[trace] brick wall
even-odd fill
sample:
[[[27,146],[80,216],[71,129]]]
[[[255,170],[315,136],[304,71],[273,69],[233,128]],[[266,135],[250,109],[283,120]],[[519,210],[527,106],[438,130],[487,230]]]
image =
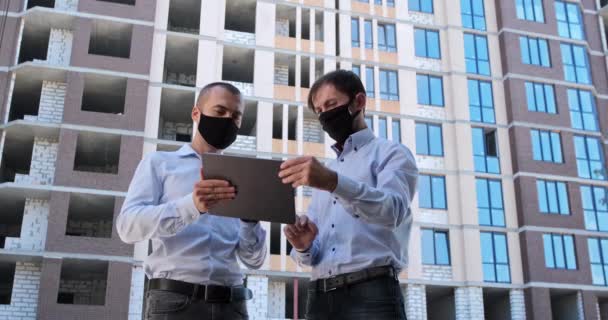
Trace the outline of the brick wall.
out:
[[[484,318],[483,291],[481,287],[459,287],[455,289],[455,302],[456,320],[483,320]]]
[[[103,305],[105,302],[105,297],[107,281],[105,280],[74,280],[60,279],[59,293],[74,293],[74,304],[89,305]]]
[[[426,293],[426,289],[424,285],[416,285],[412,284],[404,288],[404,294],[406,314],[408,319],[417,320],[427,319],[427,310]]]
[[[312,116],[308,116],[306,112],[303,121],[303,142],[324,143],[324,132],[320,123],[318,119]]]
[[[7,237],[5,243],[5,248],[11,250],[21,250],[42,251],[45,247],[46,237],[48,228],[49,200],[26,198],[24,209],[23,219],[19,238]]]
[[[77,11],[78,4],[78,0],[56,0],[55,3],[55,8],[60,10],[71,11]]]
[[[178,123],[174,122],[162,121],[163,125],[162,124],[162,129],[161,138],[168,140],[176,140],[176,134],[180,134],[192,136],[193,124],[191,123]]]
[[[277,64],[275,64],[274,69],[274,83],[277,85],[288,85],[289,73],[289,66],[285,65]]]
[[[15,179],[15,183],[37,184],[46,185],[52,185],[54,180],[56,159],[57,159],[58,141],[56,140],[40,137],[35,137],[33,146],[32,157],[30,168],[29,175],[16,174]]]
[[[165,76],[165,82],[171,84],[175,84],[189,86],[195,86],[196,84],[196,74],[187,74],[174,72],[167,70],[166,69]]]
[[[247,286],[253,293],[253,299],[247,301],[247,306],[250,320],[267,320],[268,302],[268,295],[269,281],[268,277],[262,276],[247,276]]]
[[[71,235],[75,235],[87,237],[103,237],[107,238],[111,237],[112,230],[113,226],[112,220],[88,221],[82,221],[68,220],[67,225],[67,230]]]
[[[452,266],[428,265],[423,265],[423,280],[440,281],[452,281]]]
[[[277,18],[275,27],[276,29],[276,36],[280,36],[289,37],[289,20],[287,19],[278,19]]]
[[[39,108],[38,109],[38,116],[30,115],[25,115],[23,120],[35,121],[39,121],[51,123],[62,123],[67,84],[65,83],[50,81],[43,81],[42,85]]]
[[[585,316],[583,299],[582,292],[578,290],[576,300],[577,298],[577,308],[578,320],[585,320]]]
[[[144,294],[144,289],[145,273],[142,266],[133,266],[132,271],[131,287],[129,305],[129,313],[128,320],[142,320],[142,313]]]
[[[510,306],[511,318],[513,320],[526,320],[525,301],[524,291],[520,289],[512,289],[509,293]]]
[[[70,63],[73,39],[73,34],[71,30],[63,29],[59,29],[51,28],[49,37],[49,41],[47,53],[47,62],[54,65],[68,66]]]
[[[32,320],[36,319],[37,306],[40,282],[41,267],[40,263],[17,262],[16,265],[11,300],[11,305],[0,305],[0,320]]]
[[[255,34],[246,32],[243,32],[231,30],[225,30],[224,33],[224,37],[225,41],[241,44],[246,45],[255,45]]]
[[[238,135],[236,140],[230,147],[230,149],[235,150],[251,151],[253,152],[257,151],[257,138],[254,136],[252,136]]]
[[[286,283],[279,281],[269,281],[268,286],[268,312],[267,314],[268,318],[277,319],[283,319],[285,315],[285,297]]]

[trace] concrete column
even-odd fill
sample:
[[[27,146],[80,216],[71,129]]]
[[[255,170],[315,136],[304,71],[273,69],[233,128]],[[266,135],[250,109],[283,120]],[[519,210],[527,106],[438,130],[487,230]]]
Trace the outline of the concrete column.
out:
[[[271,102],[262,101],[258,102],[257,115],[257,149],[261,152],[272,152],[272,137],[273,129],[272,131],[273,121],[273,105]]]
[[[266,320],[268,317],[268,299],[269,279],[265,276],[255,276],[251,275],[247,277],[247,286],[253,293],[253,299],[247,301],[247,307],[249,314],[249,318],[252,320]]]
[[[198,47],[197,73],[196,80],[196,87],[202,87],[221,78],[223,54],[223,45],[218,45],[215,41],[209,40],[199,40]]]
[[[166,49],[167,35],[162,33],[155,33],[153,37],[153,42],[151,59],[150,72],[150,82],[163,83]]]
[[[282,109],[282,152],[286,154],[288,153],[288,135],[289,127],[288,129],[289,121],[289,105],[285,104],[283,104]]]
[[[47,52],[47,62],[54,65],[68,66],[70,63],[73,39],[73,34],[72,30],[51,28],[49,36],[49,40]]]
[[[132,271],[131,290],[130,294],[129,309],[128,320],[140,320],[142,319],[144,292],[145,273],[142,266],[133,266]],[[140,243],[147,243],[147,240]]]
[[[170,1],[171,0],[157,0],[156,2],[155,21],[155,28],[163,30],[167,30]]]
[[[578,320],[584,320],[586,319],[585,314],[583,299],[583,296],[581,291],[579,291],[578,290],[576,299],[577,305],[577,312]]]
[[[509,293],[511,320],[525,320],[526,318],[524,291],[520,289],[512,289]]]
[[[426,290],[425,285],[419,285],[409,284],[406,288],[402,289],[403,291],[405,302],[405,307],[408,320],[427,320],[427,313]]]
[[[200,34],[203,35],[213,37],[217,37],[223,34],[224,27],[226,0],[203,0],[201,4],[200,23]]]
[[[157,139],[159,135],[160,110],[162,89],[159,87],[149,87],[148,91],[148,95],[146,111],[146,120],[145,124],[144,135],[146,138]]]
[[[469,320],[478,319],[483,320],[484,318],[483,292],[481,287],[459,287],[455,289],[455,304],[456,320]]]

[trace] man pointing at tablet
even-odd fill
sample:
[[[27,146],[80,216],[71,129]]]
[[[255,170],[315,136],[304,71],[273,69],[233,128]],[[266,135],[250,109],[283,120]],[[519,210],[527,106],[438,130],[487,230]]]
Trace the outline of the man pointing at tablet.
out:
[[[407,261],[407,247],[412,220],[410,206],[415,191],[418,172],[414,157],[408,148],[396,142],[376,138],[371,130],[366,127],[364,117],[366,97],[364,88],[359,78],[350,71],[339,70],[327,74],[317,80],[310,90],[308,105],[316,113],[323,128],[336,142],[333,148],[338,157],[326,166],[311,156],[291,159],[283,163],[279,176],[286,183],[294,187],[309,186],[314,188],[307,216],[301,216],[295,224],[287,226],[284,231],[294,249],[291,254],[299,264],[312,266],[312,280],[308,289],[307,319],[363,319],[388,320],[405,319],[403,300],[398,280],[398,274]]]
[[[174,152],[152,152],[141,161],[135,173],[116,224],[120,238],[127,243],[152,240],[152,253],[144,260],[144,269],[150,280],[146,297],[145,319],[247,319],[246,300],[251,298],[252,292],[243,286],[243,277],[237,260],[237,256],[248,268],[260,268],[266,256],[265,231],[258,223],[207,214],[220,203],[233,200],[239,192],[227,181],[205,179],[201,155],[208,152],[215,152],[226,148],[235,141],[240,126],[244,107],[239,90],[228,83],[212,83],[203,88],[192,111],[192,119],[197,125],[197,131],[191,144],[187,144]]]

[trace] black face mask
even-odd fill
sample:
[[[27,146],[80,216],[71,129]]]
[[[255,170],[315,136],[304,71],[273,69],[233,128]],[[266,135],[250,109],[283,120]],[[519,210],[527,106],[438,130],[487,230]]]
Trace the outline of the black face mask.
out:
[[[337,143],[342,145],[350,135],[354,133],[354,119],[358,116],[361,111],[360,110],[351,115],[349,108],[350,102],[349,103],[321,113],[319,117],[320,122],[324,131],[328,133]]]
[[[214,117],[205,116],[205,115],[201,113],[198,125],[198,131],[208,144],[217,149],[225,149],[229,146],[236,140],[238,131],[239,129],[232,118]]]

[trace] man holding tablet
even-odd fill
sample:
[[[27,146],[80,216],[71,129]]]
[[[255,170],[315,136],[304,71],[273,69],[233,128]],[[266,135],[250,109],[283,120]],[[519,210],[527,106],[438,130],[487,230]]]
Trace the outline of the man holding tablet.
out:
[[[187,144],[174,152],[152,152],[141,161],[135,173],[116,224],[119,235],[124,242],[131,243],[152,240],[152,253],[144,260],[144,269],[150,280],[146,297],[145,319],[248,319],[245,300],[252,298],[252,292],[243,286],[243,276],[237,261],[237,257],[249,268],[260,268],[266,256],[265,231],[258,222],[207,214],[218,205],[236,198],[238,191],[227,180],[205,179],[201,158],[203,154],[224,149],[235,141],[241,122],[244,106],[239,89],[227,83],[212,83],[202,89],[191,115],[198,128],[191,144]]]
[[[307,216],[299,217],[294,225],[285,226],[284,233],[294,248],[290,254],[301,265],[312,266],[312,279],[308,289],[307,319],[366,319],[387,320],[406,319],[403,300],[397,276],[407,262],[407,247],[412,221],[410,206],[415,191],[418,173],[415,159],[409,149],[397,142],[376,138],[371,130],[366,127],[364,116],[366,99],[365,90],[359,78],[351,71],[339,70],[327,74],[317,80],[310,90],[307,104],[319,117],[322,127],[336,142],[333,148],[338,157],[326,166],[313,157],[303,157],[287,160],[282,164],[279,176],[285,184],[290,184],[294,187],[307,186],[314,188]]]

